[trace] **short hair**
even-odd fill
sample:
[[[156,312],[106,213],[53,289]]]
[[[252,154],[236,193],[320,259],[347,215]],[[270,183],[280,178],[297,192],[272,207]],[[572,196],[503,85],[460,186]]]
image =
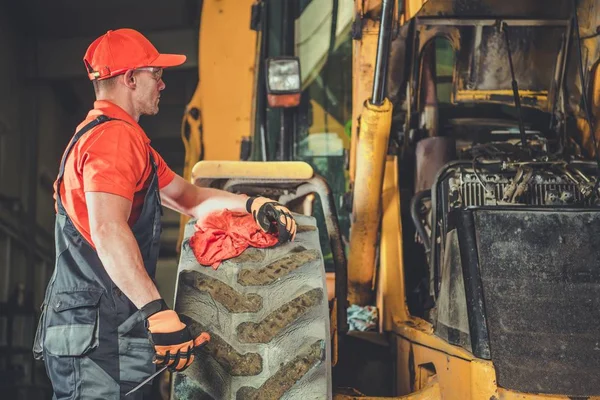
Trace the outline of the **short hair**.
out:
[[[119,77],[119,75],[113,77],[101,80],[93,80],[92,82],[96,96],[98,96],[102,90],[103,91],[113,88],[116,84]]]

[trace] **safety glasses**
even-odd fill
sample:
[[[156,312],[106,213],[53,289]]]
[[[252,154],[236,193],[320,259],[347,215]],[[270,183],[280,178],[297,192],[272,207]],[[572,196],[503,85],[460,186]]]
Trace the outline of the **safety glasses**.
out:
[[[137,68],[134,70],[139,71],[147,71],[152,73],[153,77],[154,80],[159,81],[162,79],[163,69],[164,68],[152,67],[140,67],[142,68]]]

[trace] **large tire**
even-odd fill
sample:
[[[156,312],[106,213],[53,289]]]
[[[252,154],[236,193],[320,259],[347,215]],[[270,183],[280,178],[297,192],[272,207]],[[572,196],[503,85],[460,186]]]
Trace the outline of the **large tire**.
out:
[[[205,348],[205,352],[184,372],[175,374],[172,397],[179,400],[198,399],[264,400],[279,399],[323,400],[331,398],[330,329],[324,265],[319,243],[319,237],[314,218],[295,215],[299,228],[295,242],[264,249],[250,248],[236,258],[223,262],[217,270],[199,265],[187,243],[193,232],[193,220],[186,228],[178,274],[175,309],[190,326],[193,332],[204,330],[211,334],[211,341]]]

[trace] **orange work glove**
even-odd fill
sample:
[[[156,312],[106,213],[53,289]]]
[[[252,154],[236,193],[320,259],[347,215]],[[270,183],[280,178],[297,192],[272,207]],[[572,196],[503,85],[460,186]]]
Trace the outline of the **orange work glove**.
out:
[[[249,197],[246,203],[246,210],[253,215],[254,219],[261,229],[265,232],[277,235],[279,243],[294,240],[296,233],[297,227],[296,223],[289,210],[280,204],[270,199],[263,197]]]
[[[150,340],[155,349],[154,363],[160,366],[168,366],[171,371],[183,371],[193,362],[194,358],[193,353],[194,349],[203,345],[210,340],[210,336],[204,332],[194,338],[185,324],[181,322],[176,312],[169,309],[163,299],[153,301],[142,307],[141,311],[146,319]]]

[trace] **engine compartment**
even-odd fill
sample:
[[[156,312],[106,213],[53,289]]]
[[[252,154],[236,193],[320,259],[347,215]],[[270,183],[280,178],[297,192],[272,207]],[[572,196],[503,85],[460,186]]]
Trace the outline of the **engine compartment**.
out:
[[[416,192],[411,205],[411,214],[416,227],[418,241],[424,245],[429,269],[429,295],[435,300],[440,288],[440,275],[449,232],[452,228],[452,214],[458,211],[478,207],[518,207],[524,209],[561,209],[594,208],[600,206],[600,192],[598,188],[598,168],[596,162],[568,157],[559,152],[555,153],[548,152],[551,145],[542,135],[530,135],[526,148],[516,138],[497,142],[466,144],[447,137],[442,141],[433,141],[425,151],[417,151],[416,171],[418,186],[432,188]],[[435,166],[434,157],[440,158],[440,154],[453,155],[453,159],[449,159],[440,167]]]
[[[568,206],[588,206],[599,201],[593,195],[597,179],[595,163],[586,161],[570,161],[560,157],[543,154],[532,154],[513,144],[507,143],[491,143],[476,146],[466,151],[470,158],[465,157],[466,163],[459,162],[455,167],[450,166],[438,180],[447,203],[447,209],[475,206],[489,205]]]
[[[597,358],[587,356],[594,351],[595,341],[587,340],[597,327],[596,323],[582,324],[588,315],[596,315],[595,305],[599,289],[600,276],[597,272],[597,222],[600,218],[600,193],[598,189],[598,167],[596,162],[569,157],[560,152],[552,153],[550,143],[542,135],[530,135],[525,148],[519,140],[471,144],[446,139],[431,142],[445,150],[417,152],[417,156],[430,157],[453,153],[447,147],[456,150],[455,157],[437,170],[429,190],[419,192],[414,196],[411,211],[428,260],[430,307],[424,317],[433,324],[435,334],[455,345],[465,348],[477,357],[493,361],[500,386],[526,392],[567,393],[578,396],[596,394],[593,386],[577,374],[579,360],[586,360],[589,371],[597,371],[600,365]],[[428,161],[417,159],[417,175],[424,181],[423,174],[432,172],[423,167]]]

